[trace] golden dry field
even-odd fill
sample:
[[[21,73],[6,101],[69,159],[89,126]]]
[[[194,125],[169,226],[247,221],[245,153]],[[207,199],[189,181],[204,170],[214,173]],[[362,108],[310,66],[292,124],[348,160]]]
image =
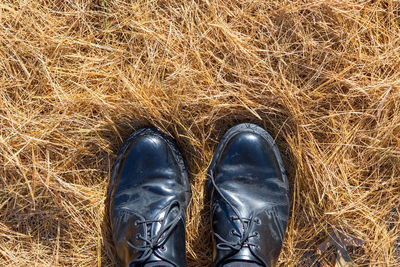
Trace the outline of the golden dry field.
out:
[[[279,262],[281,266],[334,266],[336,261],[350,258],[358,266],[400,266],[400,1],[368,1],[174,0],[0,0],[0,266],[116,266],[105,207],[106,192],[112,166],[123,140],[133,131],[145,126],[155,126],[176,138],[190,173],[192,196],[187,222],[187,254],[189,266],[211,266],[211,245],[208,204],[205,198],[206,172],[216,144],[229,127],[242,122],[251,122],[266,128],[275,139],[284,159],[291,187],[291,217]]]

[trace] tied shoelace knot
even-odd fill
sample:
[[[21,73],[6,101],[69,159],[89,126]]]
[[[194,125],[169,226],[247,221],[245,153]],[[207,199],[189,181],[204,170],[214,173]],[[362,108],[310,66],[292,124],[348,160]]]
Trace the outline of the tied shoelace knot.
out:
[[[261,248],[257,244],[250,242],[249,239],[254,237],[259,238],[259,233],[255,232],[251,233],[251,230],[254,223],[259,224],[261,223],[260,219],[252,215],[248,218],[242,217],[240,216],[240,212],[230,202],[224,195],[221,190],[217,185],[214,179],[214,175],[211,174],[209,178],[214,188],[224,200],[232,209],[237,216],[231,216],[230,219],[233,223],[237,219],[240,223],[239,233],[233,229],[231,231],[231,235],[239,237],[239,240],[236,242],[227,240],[217,233],[213,231],[213,233],[221,242],[217,244],[217,248],[223,250],[228,250],[232,249],[236,251],[240,250],[243,247],[254,247],[257,249]]]
[[[133,259],[133,263],[144,263],[153,254],[155,250],[159,250],[164,251],[165,247],[164,245],[170,235],[176,226],[182,216],[182,211],[179,205],[178,201],[172,203],[167,207],[165,215],[162,220],[139,220],[135,222],[135,226],[143,225],[145,228],[145,236],[138,234],[136,236],[136,240],[140,240],[143,241],[143,245],[139,246],[134,246],[131,242],[127,241],[127,244],[134,249],[142,254],[134,260]],[[170,212],[175,212],[173,220],[166,224],[166,218]],[[152,232],[154,222],[155,223],[160,223],[161,225],[159,230],[154,234]],[[178,209],[174,209],[175,206]]]
[[[241,225],[241,231],[237,232],[236,230],[232,229],[231,231],[231,235],[239,237],[239,240],[236,242],[227,240],[222,237],[218,234],[214,232],[214,234],[221,242],[217,244],[217,248],[223,250],[228,250],[232,249],[237,251],[244,247],[254,247],[259,250],[259,246],[257,244],[250,242],[249,239],[254,237],[259,238],[259,233],[255,232],[251,233],[252,223],[260,224],[260,219],[252,216],[249,218],[237,217],[231,216],[230,218],[232,222],[236,220],[240,221]]]

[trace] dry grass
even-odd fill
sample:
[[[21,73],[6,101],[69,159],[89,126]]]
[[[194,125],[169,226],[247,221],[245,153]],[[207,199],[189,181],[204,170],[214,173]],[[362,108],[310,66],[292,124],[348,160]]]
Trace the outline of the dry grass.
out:
[[[346,249],[358,265],[398,266],[400,255],[394,246],[399,235],[400,168],[400,1],[217,1],[58,0],[1,0],[0,8],[0,266],[114,266],[115,262],[104,208],[105,194],[113,161],[124,138],[139,127],[153,125],[174,136],[178,141],[191,175],[192,200],[187,229],[188,259],[190,266],[207,266],[210,262],[210,231],[204,193],[207,166],[218,140],[229,127],[240,122],[252,122],[263,126],[275,137],[284,157],[291,183],[291,217],[280,264],[287,266],[332,265],[336,256],[333,248],[317,254],[318,249],[331,233],[359,238],[363,244]]]

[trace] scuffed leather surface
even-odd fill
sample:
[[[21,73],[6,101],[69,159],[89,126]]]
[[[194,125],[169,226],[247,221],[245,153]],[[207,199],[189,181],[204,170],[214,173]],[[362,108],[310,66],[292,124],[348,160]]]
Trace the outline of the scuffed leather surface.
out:
[[[214,263],[216,267],[225,260],[241,259],[254,261],[265,266],[273,266],[278,258],[284,237],[289,214],[288,184],[283,164],[278,151],[272,139],[264,130],[257,126],[249,124],[243,124],[233,128],[224,136],[215,152],[209,172],[225,199],[211,186],[212,212],[212,223],[213,231],[229,242],[237,243],[240,238],[232,234],[232,230],[243,233],[245,227],[249,228],[250,233],[258,233],[258,235],[248,238],[248,242],[255,245],[245,246],[238,251],[217,249],[216,245],[220,242],[219,238],[214,237]],[[232,220],[236,215],[231,205],[237,210],[241,217],[257,219],[246,225],[237,220]],[[225,200],[229,200],[230,206]]]
[[[136,266],[131,262],[140,255],[129,245],[128,241],[137,247],[143,246],[145,242],[136,238],[137,234],[147,237],[154,235],[160,230],[161,222],[155,222],[149,225],[139,224],[134,224],[138,221],[149,220],[162,220],[166,223],[171,222],[179,213],[181,217],[174,230],[163,245],[163,249],[155,249],[149,260],[165,260],[177,266],[186,266],[185,247],[185,223],[186,209],[189,199],[189,188],[187,174],[181,157],[174,142],[162,133],[154,129],[141,129],[128,138],[121,149],[116,161],[110,183],[109,200],[109,207],[113,239],[121,266]],[[166,210],[170,204],[177,202],[181,204],[171,209]]]

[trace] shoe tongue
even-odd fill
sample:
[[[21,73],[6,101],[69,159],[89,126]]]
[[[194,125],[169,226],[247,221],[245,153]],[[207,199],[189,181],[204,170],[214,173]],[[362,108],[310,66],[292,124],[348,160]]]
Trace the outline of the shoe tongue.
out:
[[[238,261],[234,261],[223,264],[222,267],[260,267],[261,265],[255,262],[248,261],[236,260]]]
[[[262,266],[262,261],[261,263],[257,257],[256,258],[248,247],[243,247],[236,253],[232,256],[226,259],[225,262],[244,261],[248,262],[252,262],[258,264],[253,266]],[[221,265],[224,266],[226,265]]]
[[[163,261],[159,260],[161,261],[156,261],[147,263],[142,267],[174,267],[174,266],[167,262]]]

